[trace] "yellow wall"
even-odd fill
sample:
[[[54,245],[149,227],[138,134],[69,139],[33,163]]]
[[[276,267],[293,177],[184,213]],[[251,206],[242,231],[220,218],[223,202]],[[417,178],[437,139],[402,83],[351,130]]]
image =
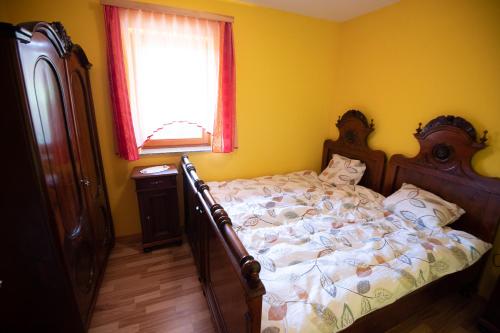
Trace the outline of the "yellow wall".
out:
[[[193,0],[164,0],[157,3],[186,8],[207,11],[234,16],[237,82],[237,114],[239,149],[231,154],[190,153],[191,159],[201,171],[201,176],[207,180],[261,175],[303,169],[319,169],[322,143],[328,132],[326,122],[333,108],[333,97],[334,57],[337,34],[337,24],[259,7],[244,5],[233,2]],[[140,233],[140,227],[134,185],[129,179],[131,169],[138,165],[152,165],[162,163],[178,163],[181,155],[167,155],[143,158],[133,164],[122,160],[114,155],[112,122],[108,90],[103,15],[102,8],[97,0],[51,0],[16,0],[8,3],[10,18],[14,23],[32,20],[61,21],[72,39],[83,47],[93,65],[91,76],[96,115],[114,224],[118,236]]]
[[[333,116],[338,115],[348,108],[359,108],[375,120],[376,130],[369,141],[372,145],[385,151],[390,155],[396,153],[414,155],[418,150],[417,142],[412,135],[420,122],[424,123],[441,114],[459,115],[471,121],[478,131],[489,130],[489,147],[476,155],[475,165],[481,174],[500,177],[500,0],[404,0],[399,3],[342,24],[340,28],[340,44],[337,62],[338,73],[334,92],[335,98]]]
[[[7,3],[2,3],[4,2],[0,3],[0,21],[7,22],[11,21],[10,20],[10,18],[8,10]]]
[[[340,28],[340,44],[336,65],[338,69],[334,93],[334,111],[331,117],[338,116],[348,108],[359,108],[375,120],[376,129],[370,140],[371,146],[385,150],[388,154],[401,153],[411,156],[418,152],[418,144],[412,134],[420,122],[425,123],[441,114],[459,115],[471,121],[478,131],[489,130],[489,147],[477,154],[474,164],[477,170],[484,175],[500,177],[500,0],[404,0],[399,3],[342,24]],[[499,270],[494,270],[490,264],[482,285],[482,295],[487,292]],[[500,252],[500,238],[495,243],[496,252]]]

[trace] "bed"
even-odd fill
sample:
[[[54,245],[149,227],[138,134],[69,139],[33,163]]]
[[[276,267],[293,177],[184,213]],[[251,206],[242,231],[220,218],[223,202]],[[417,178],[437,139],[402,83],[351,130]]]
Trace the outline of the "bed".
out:
[[[385,153],[368,148],[367,138],[373,127],[359,111],[349,111],[338,120],[339,140],[325,142],[322,163],[323,170],[334,153],[366,162],[366,170],[359,186],[332,187],[321,182],[312,170],[245,180],[210,183],[210,187],[198,178],[196,170],[187,157],[183,157],[186,219],[186,229],[205,294],[218,331],[225,332],[343,331],[356,332],[385,330],[441,293],[474,286],[482,269],[489,246],[486,242],[492,242],[498,221],[500,197],[499,180],[478,176],[469,165],[474,153],[485,146],[484,140],[478,142],[474,128],[466,121],[457,117],[438,117],[415,134],[421,145],[420,154],[410,159],[397,155],[390,159],[384,181]],[[468,212],[453,224],[453,228],[430,233],[412,228],[409,222],[387,213],[381,205],[383,197],[376,192],[393,193],[405,182],[426,189],[460,205]]]

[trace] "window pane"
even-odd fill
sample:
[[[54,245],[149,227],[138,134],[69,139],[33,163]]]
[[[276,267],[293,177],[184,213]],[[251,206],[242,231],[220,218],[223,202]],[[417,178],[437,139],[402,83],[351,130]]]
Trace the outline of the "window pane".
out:
[[[219,77],[220,26],[218,22],[161,13],[123,9],[120,12],[120,20],[127,75],[132,118],[136,140],[139,147],[153,134],[152,140],[170,140],[203,137],[202,127],[207,132],[212,132],[218,99]],[[156,129],[164,124],[173,122],[177,123],[155,134]],[[201,126],[182,125],[178,122],[187,122]]]

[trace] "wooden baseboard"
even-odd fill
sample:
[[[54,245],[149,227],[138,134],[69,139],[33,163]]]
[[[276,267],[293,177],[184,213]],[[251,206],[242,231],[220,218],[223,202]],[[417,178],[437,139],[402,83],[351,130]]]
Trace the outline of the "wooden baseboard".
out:
[[[142,234],[138,233],[140,234],[135,234],[117,237],[116,238],[116,242],[123,243],[138,243],[142,242]]]
[[[160,240],[141,244],[145,252],[153,249],[154,248],[162,246],[174,245],[181,245],[182,243],[182,235],[178,235],[178,236],[167,238],[169,239]]]

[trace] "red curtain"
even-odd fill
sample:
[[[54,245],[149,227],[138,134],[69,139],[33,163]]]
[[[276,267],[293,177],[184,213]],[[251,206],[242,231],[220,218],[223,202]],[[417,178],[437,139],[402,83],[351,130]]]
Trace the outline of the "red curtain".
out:
[[[126,75],[124,63],[120,27],[119,9],[118,7],[104,5],[105,21],[105,25],[107,37],[107,57],[109,81],[111,97],[111,102],[113,111],[117,148],[117,152],[119,156],[129,161],[138,159],[139,157],[132,121],[128,91]]]
[[[221,44],[219,74],[219,94],[217,114],[216,113],[214,131],[212,141],[212,151],[226,153],[232,152],[236,147],[236,118],[235,114],[236,96],[235,66],[234,55],[233,32],[232,23],[228,22],[221,22]]]

